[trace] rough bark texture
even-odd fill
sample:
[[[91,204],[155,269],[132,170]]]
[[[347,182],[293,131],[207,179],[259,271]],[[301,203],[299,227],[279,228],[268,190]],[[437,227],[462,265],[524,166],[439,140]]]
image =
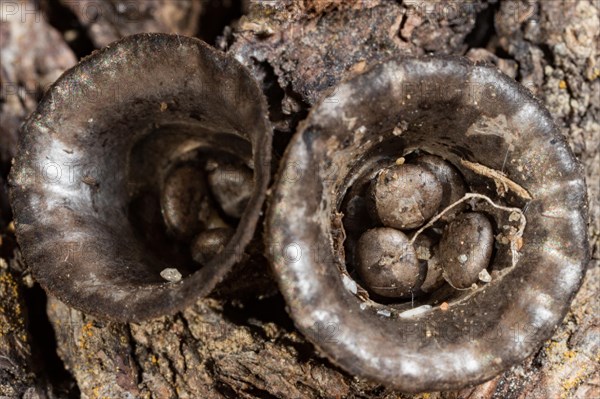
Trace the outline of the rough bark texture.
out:
[[[110,0],[100,2],[93,0],[72,1],[62,0],[61,3],[73,13],[77,19],[86,29],[88,35],[96,47],[103,47],[124,36],[142,32],[158,32],[177,33],[190,36],[195,34],[199,16],[202,6],[202,2],[174,2],[166,0],[154,0],[136,3],[127,3]]]
[[[599,3],[590,1],[548,2],[452,2],[445,6],[422,2],[361,1],[352,4],[338,1],[306,0],[295,2],[286,0],[250,4],[247,15],[229,28],[216,44],[237,56],[262,83],[270,102],[271,117],[276,127],[276,151],[280,153],[293,130],[309,108],[323,93],[335,98],[335,83],[393,54],[468,54],[470,58],[488,60],[528,87],[545,102],[587,172],[590,208],[590,236],[593,258],[582,287],[562,324],[536,355],[485,384],[457,392],[421,394],[418,398],[592,398],[600,396],[600,337],[598,292],[600,284],[600,122]],[[95,398],[243,397],[247,398],[362,397],[410,397],[349,376],[319,356],[293,326],[280,296],[256,294],[257,299],[226,297],[203,300],[180,314],[139,324],[122,325],[95,320],[49,297],[47,304],[39,289],[33,285],[16,249],[4,187],[0,190],[0,397],[74,397]],[[20,123],[34,107],[44,87],[75,62],[75,54],[87,49],[76,44],[102,44],[126,34],[142,30],[172,30],[203,36],[197,21],[208,20],[205,4],[182,2],[182,7],[172,11],[173,2],[148,2],[143,23],[132,24],[114,17],[121,11],[111,2],[94,1],[112,9],[105,19],[91,19],[67,1],[74,27],[66,28],[51,18],[4,14],[0,32],[2,57],[0,111],[0,185],[4,185]],[[70,373],[51,373],[52,367],[66,367]],[[46,9],[59,7],[56,1],[49,1]],[[84,38],[73,42],[71,30]],[[46,315],[51,324],[37,322]]]

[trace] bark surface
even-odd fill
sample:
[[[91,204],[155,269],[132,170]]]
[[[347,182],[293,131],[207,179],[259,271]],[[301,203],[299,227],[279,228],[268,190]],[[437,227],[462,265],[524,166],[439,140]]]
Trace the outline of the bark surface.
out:
[[[218,19],[226,28],[215,44],[244,63],[261,83],[270,103],[271,118],[275,126],[275,152],[281,154],[291,134],[311,106],[323,95],[335,97],[334,84],[390,56],[406,54],[459,54],[493,63],[527,87],[545,103],[585,169],[588,182],[592,260],[582,286],[561,326],[534,356],[487,383],[457,392],[439,392],[408,396],[348,375],[321,357],[295,329],[282,299],[271,286],[244,287],[244,294],[236,295],[234,290],[199,302],[179,314],[138,324],[116,324],[93,319],[44,294],[32,280],[15,243],[5,184],[20,124],[35,107],[45,87],[82,55],[123,35],[143,31],[168,31],[214,39],[214,29],[201,28],[216,11],[204,2],[149,1],[142,9],[122,10],[116,2],[95,0],[101,15],[91,19],[86,2],[53,1],[43,2],[36,15],[4,16],[0,31],[1,67],[0,120],[0,397],[47,398],[199,398],[337,398],[341,397],[408,398],[600,398],[600,336],[598,295],[600,284],[600,50],[599,2],[586,1],[552,1],[452,2],[445,6],[427,2],[288,0],[218,7]],[[36,4],[23,1],[19,5],[36,9]]]

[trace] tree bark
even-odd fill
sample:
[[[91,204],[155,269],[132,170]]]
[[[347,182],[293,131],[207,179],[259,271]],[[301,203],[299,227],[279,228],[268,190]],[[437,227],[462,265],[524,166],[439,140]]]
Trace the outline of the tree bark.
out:
[[[459,54],[496,64],[501,70],[526,86],[545,103],[585,169],[588,185],[592,259],[584,282],[561,326],[535,355],[485,384],[455,392],[438,392],[411,396],[350,376],[324,359],[296,330],[286,312],[282,297],[262,288],[255,297],[226,295],[201,300],[181,313],[138,324],[118,324],[97,320],[48,297],[46,312],[56,338],[56,350],[84,398],[236,398],[337,398],[341,397],[406,398],[600,398],[598,291],[600,284],[600,124],[599,3],[590,1],[564,2],[521,1],[438,3],[377,1],[345,2],[316,0],[251,3],[245,16],[226,30],[216,45],[236,56],[261,83],[270,103],[271,118],[276,128],[274,151],[280,155],[287,141],[312,104],[324,95],[335,97],[334,84],[388,57],[409,54]],[[27,296],[29,278],[14,249],[7,210],[1,216],[0,271],[0,397],[67,396],[69,390],[54,390],[46,369],[33,367],[36,362],[26,315],[45,303],[30,301],[28,311],[23,296]],[[9,83],[22,87],[44,83],[48,76],[36,68],[24,83],[17,76],[25,66],[3,61],[0,139],[4,179],[20,121],[32,110],[39,95],[17,101],[5,89]],[[22,25],[3,25],[1,51],[28,51],[15,46],[15,36]],[[91,43],[105,43],[107,29],[85,29]],[[197,31],[193,21],[178,17],[173,29]],[[53,64],[53,71],[62,71],[72,64],[72,54]],[[30,50],[42,58],[57,53],[42,45]],[[52,32],[48,40],[69,53],[61,37]],[[90,28],[91,22],[73,10],[83,28]],[[129,27],[110,29],[111,34],[133,33]],[[94,23],[112,24],[126,22],[109,20]],[[148,30],[149,20],[138,29]],[[49,24],[44,29],[55,32]]]

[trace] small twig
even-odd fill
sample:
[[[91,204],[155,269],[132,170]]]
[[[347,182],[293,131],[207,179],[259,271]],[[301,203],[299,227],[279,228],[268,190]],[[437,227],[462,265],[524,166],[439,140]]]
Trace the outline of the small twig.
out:
[[[6,356],[2,355],[0,355],[0,359],[4,359],[8,361],[14,369],[18,367],[12,359]]]
[[[506,187],[521,197],[528,200],[532,199],[531,195],[529,194],[527,190],[518,184],[511,180],[502,173],[481,164],[472,162],[462,159],[460,159],[461,164],[477,174],[493,179],[498,188],[501,184],[506,190]]]
[[[504,171],[508,157],[509,152],[510,152],[509,148],[508,147],[504,158],[502,167],[501,172],[503,175],[504,173]]]
[[[410,244],[414,244],[417,237],[425,230],[430,227],[436,222],[445,214],[453,208],[469,199],[475,198],[478,199],[482,199],[486,201],[495,208],[509,212],[517,212],[520,216],[520,224],[516,234],[510,238],[512,259],[512,265],[515,266],[518,259],[518,247],[517,240],[522,237],[526,224],[526,217],[521,209],[514,207],[508,207],[496,204],[490,198],[485,195],[477,193],[467,193],[462,198],[451,204],[435,216],[426,224],[419,229],[413,236],[410,241]]]

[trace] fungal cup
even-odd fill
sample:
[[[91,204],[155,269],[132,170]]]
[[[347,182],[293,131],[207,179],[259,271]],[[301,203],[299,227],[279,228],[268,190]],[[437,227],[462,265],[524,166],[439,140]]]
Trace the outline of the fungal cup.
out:
[[[546,110],[527,90],[492,67],[474,64],[459,57],[408,58],[385,61],[336,87],[335,96],[317,103],[295,134],[283,158],[267,217],[267,237],[285,248],[293,243],[303,255],[291,260],[274,251],[270,257],[278,282],[298,328],[332,361],[354,375],[363,376],[408,392],[455,389],[489,379],[534,352],[562,319],[581,282],[588,259],[586,197],[582,171]],[[371,292],[355,271],[357,239],[367,230],[385,224],[385,220],[373,221],[369,216],[366,193],[381,169],[400,164],[415,164],[426,155],[449,162],[466,185],[445,190],[437,213],[419,226],[409,226],[405,231],[414,241],[418,235],[438,235],[462,212],[479,212],[489,221],[495,237],[489,265],[475,286],[457,290],[447,284],[409,298],[388,299]],[[335,338],[323,341],[314,333],[316,325],[336,325]],[[283,171],[292,164],[300,177],[291,181]],[[443,266],[443,253],[435,253]]]
[[[37,281],[47,290],[71,306],[100,317],[122,321],[137,321],[176,312],[209,293],[241,257],[253,236],[265,195],[270,173],[271,130],[268,120],[266,101],[256,83],[241,64],[197,39],[167,34],[141,34],[128,37],[90,55],[60,77],[49,89],[37,108],[22,128],[18,153],[10,175],[11,199],[15,217],[17,238],[25,259]],[[199,222],[196,218],[203,208],[193,201],[209,197],[210,184],[202,181],[209,158],[237,164],[247,169],[252,188],[233,222],[235,231],[222,250],[201,266],[193,262],[189,242],[201,224],[209,224],[206,218]]]

